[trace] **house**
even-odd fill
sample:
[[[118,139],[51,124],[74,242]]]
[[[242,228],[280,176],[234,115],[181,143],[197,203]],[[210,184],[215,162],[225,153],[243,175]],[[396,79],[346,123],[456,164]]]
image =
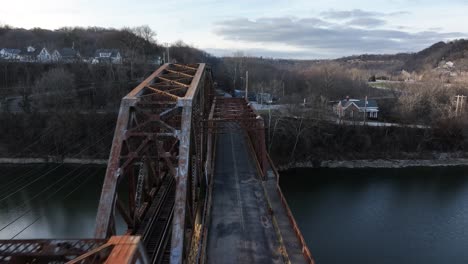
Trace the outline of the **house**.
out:
[[[119,50],[115,49],[97,49],[94,55],[94,58],[92,62],[93,64],[98,63],[109,63],[118,64],[122,63],[122,57]]]
[[[233,95],[234,98],[245,98],[246,91],[244,90],[239,90],[235,89]],[[248,95],[248,100],[251,101],[256,101],[257,99],[256,94],[253,92],[249,92]]]
[[[28,46],[26,49],[21,51],[20,56],[20,61],[25,62],[51,62],[52,60],[52,56],[49,52],[45,47],[41,49],[36,49],[36,48],[32,46]]]
[[[52,57],[48,50],[45,48],[43,48],[39,53],[37,56],[37,61],[42,62],[50,62],[52,61]]]
[[[149,64],[160,65],[164,64],[163,63],[162,58],[159,56],[155,56],[151,58],[148,61]]]
[[[256,99],[257,103],[264,104],[272,104],[273,102],[273,96],[269,93],[257,93],[256,95]]]
[[[58,50],[54,50],[54,51],[51,55],[51,57],[52,61],[70,63],[79,61],[81,58],[81,54],[73,48],[65,48]]]
[[[6,60],[19,60],[20,58],[20,56],[21,50],[18,49],[14,49],[4,48],[0,50],[0,57]]]
[[[336,114],[337,114],[339,118],[344,118],[359,119],[364,118],[364,113],[366,116],[366,118],[373,119],[377,119],[379,110],[376,100],[371,99],[367,100],[367,96],[365,100],[355,99],[350,99],[348,96],[346,99],[338,102],[338,104],[334,106],[334,110]]]

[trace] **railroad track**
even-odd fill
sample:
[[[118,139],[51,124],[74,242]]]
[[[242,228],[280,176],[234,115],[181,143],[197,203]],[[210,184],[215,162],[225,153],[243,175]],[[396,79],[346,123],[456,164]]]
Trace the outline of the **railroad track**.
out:
[[[147,213],[148,217],[145,217],[141,224],[141,228],[138,230],[137,234],[141,235],[146,251],[151,263],[169,263],[170,250],[170,246],[172,219],[174,209],[175,193],[175,181],[173,177],[168,177],[168,179],[163,183]]]

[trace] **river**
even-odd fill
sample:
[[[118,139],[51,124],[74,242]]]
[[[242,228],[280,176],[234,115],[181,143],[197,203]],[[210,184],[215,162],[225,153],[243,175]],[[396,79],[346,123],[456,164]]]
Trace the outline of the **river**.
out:
[[[284,193],[314,257],[319,264],[338,263],[468,263],[468,168],[453,167],[449,168],[362,169],[297,169],[282,173],[281,184]],[[0,239],[53,238],[88,238],[93,236],[96,212],[105,170],[103,166],[76,165],[59,166],[49,165],[0,166]],[[117,225],[122,232],[125,227],[120,218]]]
[[[468,263],[468,168],[460,167],[446,168],[365,169],[297,169],[288,171],[282,174],[281,185],[284,193],[309,247],[317,263],[396,263],[403,264],[423,263],[427,264],[438,263]]]
[[[79,165],[62,165],[50,164],[46,165],[0,165],[0,239],[55,238],[92,238],[97,208],[106,167],[101,166]]]

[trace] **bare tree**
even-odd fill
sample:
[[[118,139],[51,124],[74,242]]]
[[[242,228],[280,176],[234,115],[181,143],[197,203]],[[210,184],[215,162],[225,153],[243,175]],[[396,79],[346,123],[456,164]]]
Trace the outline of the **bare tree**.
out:
[[[157,35],[155,31],[154,31],[147,25],[141,25],[143,26],[134,27],[132,30],[135,34],[143,39],[147,42],[156,44],[156,38],[155,40],[156,35]]]
[[[74,86],[74,75],[61,68],[54,68],[44,73],[36,82],[32,89],[32,93],[33,101],[37,103],[41,110],[44,109],[68,109],[73,107],[73,102],[77,97],[77,93]]]

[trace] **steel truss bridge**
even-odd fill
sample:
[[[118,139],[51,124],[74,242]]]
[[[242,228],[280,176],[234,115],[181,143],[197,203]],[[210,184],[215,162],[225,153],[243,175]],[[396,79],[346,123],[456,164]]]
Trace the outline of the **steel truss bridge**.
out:
[[[215,97],[212,74],[209,66],[202,64],[165,64],[122,99],[96,218],[95,237],[90,239],[64,240],[0,240],[0,263],[253,263],[315,263],[278,185],[278,174],[266,151],[264,121],[243,98]],[[125,232],[117,233],[117,217],[123,218],[127,227]]]

